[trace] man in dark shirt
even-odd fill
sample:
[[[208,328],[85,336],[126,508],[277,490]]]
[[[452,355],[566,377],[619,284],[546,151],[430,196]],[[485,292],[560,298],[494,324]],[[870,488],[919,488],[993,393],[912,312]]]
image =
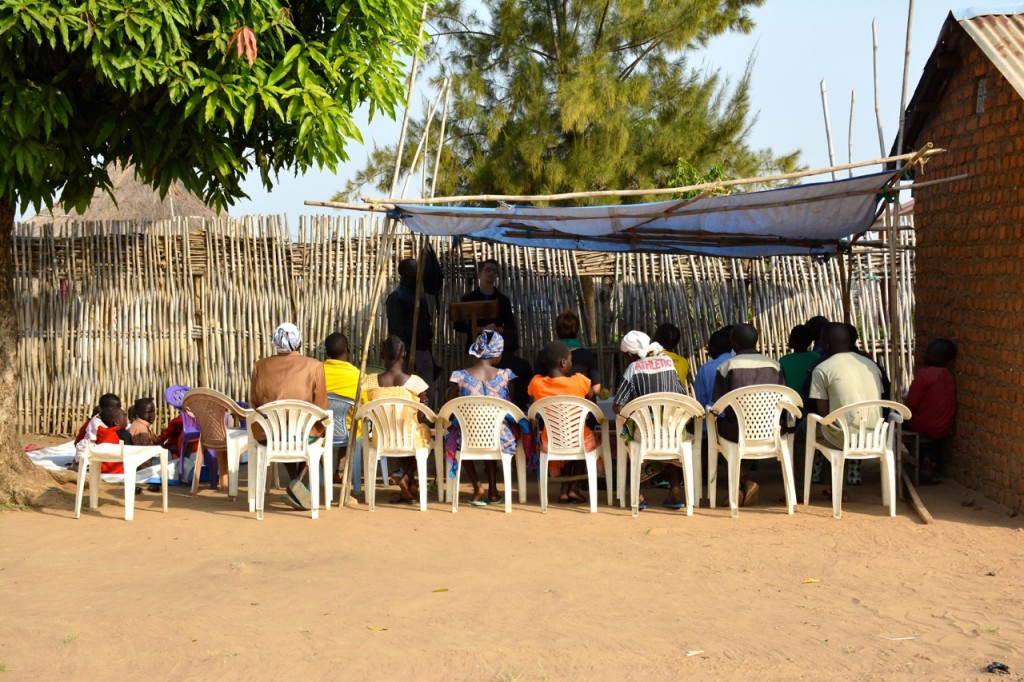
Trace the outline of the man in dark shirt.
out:
[[[417,261],[411,258],[402,260],[398,265],[399,285],[388,296],[386,302],[386,311],[389,334],[396,336],[403,341],[407,348],[412,348],[413,324],[417,270]],[[416,324],[416,355],[414,360],[407,361],[407,371],[422,378],[429,386],[427,393],[431,396],[435,377],[434,363],[432,355],[433,329],[426,295],[421,292],[418,318]]]
[[[504,337],[506,352],[519,350],[519,336],[513,309],[509,298],[497,289],[496,284],[499,274],[499,266],[496,260],[486,259],[478,265],[478,287],[462,297],[461,302],[475,302],[496,300],[498,304],[498,317],[478,320],[478,329],[470,329],[471,324],[467,322],[458,322],[454,325],[456,330],[466,335],[466,345],[467,349],[483,330],[494,330]]]

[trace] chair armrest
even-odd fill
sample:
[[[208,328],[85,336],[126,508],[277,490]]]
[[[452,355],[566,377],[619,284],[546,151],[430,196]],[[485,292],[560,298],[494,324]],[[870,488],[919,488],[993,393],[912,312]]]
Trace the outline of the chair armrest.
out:
[[[800,418],[802,415],[800,408],[788,401],[784,400],[779,400],[779,407],[788,413],[791,427],[795,422],[795,420]]]

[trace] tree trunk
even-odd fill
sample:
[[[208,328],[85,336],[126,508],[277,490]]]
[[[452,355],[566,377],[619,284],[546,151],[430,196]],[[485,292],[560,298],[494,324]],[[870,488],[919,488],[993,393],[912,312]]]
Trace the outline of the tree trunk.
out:
[[[21,449],[17,430],[18,352],[18,324],[14,294],[14,268],[13,245],[14,205],[0,199],[0,507],[15,505],[42,503],[44,495],[56,487],[57,479],[46,470],[33,464]]]

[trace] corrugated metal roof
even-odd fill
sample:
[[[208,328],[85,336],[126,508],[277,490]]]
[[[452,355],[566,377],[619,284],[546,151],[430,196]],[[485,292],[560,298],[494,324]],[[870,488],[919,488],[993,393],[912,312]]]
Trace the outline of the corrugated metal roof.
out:
[[[1024,97],[1024,13],[1000,13],[971,16],[957,17],[958,22],[1023,99]]]

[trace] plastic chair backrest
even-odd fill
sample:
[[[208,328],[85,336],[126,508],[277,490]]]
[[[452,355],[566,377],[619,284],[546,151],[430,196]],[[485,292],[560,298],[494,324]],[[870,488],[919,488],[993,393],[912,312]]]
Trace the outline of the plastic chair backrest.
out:
[[[403,398],[381,398],[361,405],[356,413],[356,420],[364,419],[368,421],[376,440],[376,449],[381,456],[392,456],[397,454],[410,455],[416,453],[416,427],[419,422],[419,415],[424,415],[432,427],[437,418],[434,412],[420,402]]]
[[[799,418],[802,401],[798,393],[787,386],[772,384],[757,384],[733,390],[721,397],[709,411],[718,414],[730,407],[736,416],[739,436],[739,445],[742,450],[778,450],[780,445],[782,412],[785,408]]]
[[[854,403],[833,411],[821,420],[822,426],[837,423],[842,431],[844,440],[843,450],[846,455],[882,455],[894,446],[895,427],[891,422],[901,422],[911,416],[911,412],[906,406],[892,401],[879,400]],[[882,417],[881,411],[884,407],[890,411],[888,420]]]
[[[604,420],[603,412],[596,404],[586,399],[573,396],[553,396],[536,401],[529,409],[528,417],[532,422],[539,416],[543,421],[543,428],[547,435],[546,451],[550,454],[575,454],[584,452],[585,429],[588,416],[592,415],[600,421]]]
[[[642,449],[650,454],[668,455],[678,453],[683,443],[688,440],[686,428],[690,420],[702,417],[705,412],[702,406],[694,399],[682,394],[667,392],[651,393],[631,401],[620,409],[619,418],[632,420],[636,426],[634,434]]]
[[[304,456],[311,431],[317,422],[330,419],[331,413],[305,401],[297,400],[279,400],[268,403],[253,411],[249,419],[249,429],[251,434],[253,425],[258,424],[264,431],[268,456]]]
[[[229,416],[237,421],[245,419],[246,413],[228,396],[212,389],[204,388],[195,388],[187,393],[182,402],[182,407],[193,415],[197,423],[204,449],[222,451],[227,449],[227,420]]]
[[[332,445],[335,447],[339,447],[347,445],[350,437],[349,428],[349,414],[354,406],[354,400],[329,392],[327,395],[328,409],[332,412],[334,421],[334,429]]]
[[[520,409],[511,402],[496,397],[480,396],[465,396],[456,398],[446,403],[438,413],[438,418],[448,420],[453,416],[458,422],[461,433],[461,451],[464,453],[485,454],[501,451],[501,428],[506,416],[510,414],[517,423],[526,418]]]

